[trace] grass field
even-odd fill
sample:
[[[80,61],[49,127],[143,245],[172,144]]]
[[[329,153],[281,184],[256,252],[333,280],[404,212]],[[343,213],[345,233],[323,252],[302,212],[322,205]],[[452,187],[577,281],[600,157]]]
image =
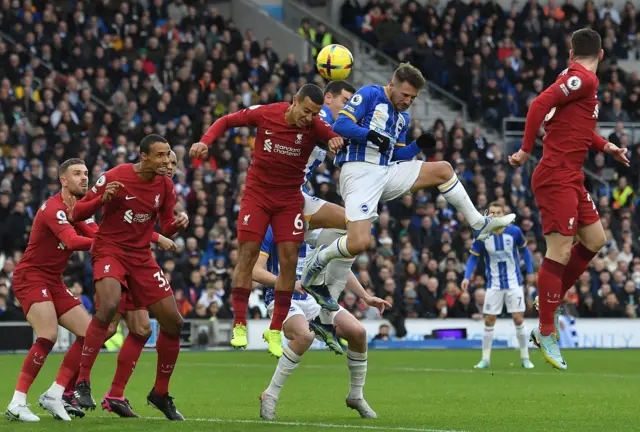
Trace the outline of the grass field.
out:
[[[143,353],[126,394],[142,419],[122,419],[98,410],[70,423],[57,422],[37,407],[32,410],[43,419],[39,424],[10,423],[0,419],[0,430],[21,431],[65,430],[118,431],[231,431],[272,432],[376,431],[453,432],[507,431],[511,432],[540,431],[625,431],[638,430],[640,372],[637,351],[567,351],[565,356],[570,368],[565,372],[556,371],[544,363],[538,352],[531,352],[536,369],[529,371],[519,368],[518,353],[512,350],[493,351],[492,370],[475,371],[472,367],[479,359],[479,351],[370,351],[365,397],[378,414],[376,421],[361,420],[356,412],[346,408],[344,402],[348,387],[348,372],[344,359],[327,352],[310,352],[292,376],[280,396],[276,422],[267,423],[260,420],[258,397],[268,384],[277,362],[265,352],[216,352],[182,353],[174,374],[171,389],[178,408],[188,420],[182,423],[168,422],[156,411],[146,405],[146,395],[152,386],[155,374],[155,352]],[[9,403],[23,356],[3,355],[0,359],[0,368],[4,376],[0,390],[2,409]],[[116,354],[100,354],[93,375],[94,396],[98,402],[109,386],[115,368]],[[49,386],[62,359],[61,355],[51,355],[31,391],[28,401],[37,406],[37,397]]]

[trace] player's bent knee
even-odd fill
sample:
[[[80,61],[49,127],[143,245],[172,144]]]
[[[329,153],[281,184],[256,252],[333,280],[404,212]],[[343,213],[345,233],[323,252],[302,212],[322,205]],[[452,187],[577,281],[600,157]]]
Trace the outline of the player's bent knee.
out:
[[[361,325],[358,324],[349,330],[349,336],[348,340],[351,342],[361,343],[366,342],[367,337],[367,333],[365,328]]]
[[[109,325],[107,332],[107,334],[105,340],[109,340],[110,338],[114,336],[117,331],[118,323],[112,321]]]
[[[486,315],[485,314],[484,319],[485,326],[489,327],[493,327],[495,324],[496,320],[496,316],[494,315]]]
[[[524,315],[521,313],[516,313],[518,314],[513,314],[513,321],[516,326],[519,326],[523,324],[524,322]]]

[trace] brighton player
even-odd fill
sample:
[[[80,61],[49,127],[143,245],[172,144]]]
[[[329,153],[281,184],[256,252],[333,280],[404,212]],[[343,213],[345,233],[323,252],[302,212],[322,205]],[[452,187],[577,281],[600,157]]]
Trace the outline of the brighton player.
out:
[[[516,334],[520,350],[522,368],[531,369],[535,367],[529,359],[528,342],[524,321],[525,299],[521,266],[521,257],[524,261],[527,274],[532,276],[534,272],[532,257],[526,245],[526,241],[521,230],[517,226],[511,225],[502,230],[494,233],[487,240],[475,240],[470,251],[471,255],[467,263],[464,278],[460,287],[466,292],[471,277],[480,259],[484,261],[487,286],[483,311],[485,326],[482,341],[482,360],[474,367],[480,369],[490,368],[490,359],[496,316],[501,313],[506,302],[507,312],[511,314],[516,330]],[[489,213],[496,217],[504,216],[504,207],[498,202],[491,202],[488,207]]]
[[[178,411],[167,389],[180,351],[180,336],[183,320],[178,310],[172,290],[161,269],[151,256],[150,244],[156,220],[159,215],[162,234],[169,237],[188,226],[188,217],[174,216],[175,194],[173,184],[167,175],[170,151],[169,143],[161,136],[152,134],[145,137],[140,144],[141,161],[136,164],[124,164],[107,171],[81,201],[67,203],[74,220],[81,220],[103,207],[101,223],[92,248],[92,257],[96,292],[100,300],[100,305],[88,328],[84,343],[75,394],[80,406],[86,409],[94,409],[96,405],[91,393],[90,374],[100,349],[106,338],[109,325],[117,312],[123,286],[130,292],[135,306],[144,306],[155,316],[160,326],[156,349],[158,356],[156,381],[147,398],[147,402],[162,412],[169,420],[185,420]]]
[[[367,250],[371,243],[371,227],[377,215],[378,204],[428,187],[437,186],[447,201],[463,214],[478,239],[485,239],[494,231],[508,226],[515,218],[513,214],[495,218],[484,216],[477,211],[449,163],[444,161],[427,163],[415,160],[403,162],[398,161],[414,158],[423,150],[435,146],[435,137],[430,133],[423,134],[407,146],[405,142],[410,121],[407,111],[425,84],[425,80],[418,69],[406,63],[400,65],[387,86],[365,86],[358,91],[341,111],[334,125],[335,132],[349,139],[347,144],[338,152],[335,163],[341,166],[340,191],[345,203],[346,217],[348,221],[348,233],[340,237],[329,246],[317,248],[306,264],[302,279],[302,286],[308,290],[317,276],[332,259],[353,257]]]
[[[245,348],[247,343],[246,313],[252,282],[252,271],[260,251],[260,246],[269,225],[271,224],[280,259],[280,276],[277,281],[274,294],[274,309],[270,327],[263,335],[268,344],[269,353],[277,357],[282,356],[281,326],[288,314],[294,289],[297,258],[304,235],[303,205],[304,198],[300,189],[304,181],[306,163],[317,141],[327,141],[330,149],[337,150],[343,145],[343,140],[319,116],[323,100],[322,90],[315,85],[307,84],[299,89],[291,104],[279,103],[252,107],[219,118],[190,150],[190,157],[203,159],[208,153],[208,146],[223,135],[230,128],[242,126],[258,126],[252,164],[249,169],[237,222],[239,249],[238,263],[234,269],[232,294],[234,314],[234,326],[231,344],[237,348]]]
[[[48,199],[40,208],[36,214],[26,250],[13,275],[13,290],[23,310],[37,337],[24,361],[13,397],[5,413],[6,419],[27,422],[36,422],[40,420],[29,408],[26,401],[28,391],[58,338],[58,324],[76,335],[76,339],[65,355],[54,383],[39,399],[40,406],[52,414],[55,419],[70,421],[67,411],[79,417],[85,416],[83,411],[63,402],[63,392],[74,376],[79,366],[85,334],[91,318],[79,300],[67,289],[61,277],[74,250],[88,250],[94,242],[91,238],[98,227],[91,218],[72,223],[68,220],[64,200],[71,196],[82,198],[86,194],[88,186],[88,169],[81,159],[68,159],[59,166],[59,178],[62,186],[61,192]]]
[[[274,420],[279,394],[287,379],[300,363],[304,354],[312,344],[316,333],[325,337],[332,337],[316,326],[313,320],[321,314],[322,309],[311,296],[299,290],[299,286],[293,296],[290,310],[284,321],[283,328],[286,338],[291,340],[284,349],[284,354],[279,360],[270,384],[261,397],[260,416],[266,420]],[[362,418],[376,418],[376,413],[369,406],[363,396],[363,390],[367,369],[367,341],[365,328],[349,313],[341,307],[337,311],[329,314],[338,336],[348,340],[347,363],[350,374],[350,390],[346,400],[347,407],[358,411]],[[253,280],[267,287],[265,301],[268,313],[273,314],[274,286],[277,281],[279,271],[278,252],[274,242],[273,233],[270,226],[261,245],[260,255],[253,270]],[[382,313],[389,304],[379,298],[369,296],[352,273],[347,287],[363,299],[371,306],[377,307]],[[302,264],[311,247],[303,243],[300,251],[297,269],[297,278],[301,276]],[[332,289],[340,291],[345,288],[344,285]],[[314,332],[310,331],[310,326],[314,328]]]
[[[143,349],[152,333],[149,314],[146,308],[135,306],[130,291],[122,292],[121,300],[115,317],[109,325],[106,341],[116,333],[120,321],[124,317],[127,326],[128,332],[117,358],[117,366],[110,389],[105,395],[101,405],[102,409],[126,418],[139,417],[133,410],[128,399],[124,397],[125,388],[136,366]],[[152,242],[157,243],[159,250],[175,250],[176,246],[173,241],[155,232],[152,236]],[[166,175],[170,180],[174,176],[177,166],[177,155],[171,150]]]
[[[597,94],[599,83],[596,72],[603,55],[600,35],[592,29],[582,29],[573,33],[571,40],[570,66],[560,74],[556,81],[533,101],[527,114],[524,139],[521,149],[509,158],[510,164],[515,167],[525,164],[533,149],[541,123],[545,121],[546,134],[544,138],[543,155],[532,176],[532,187],[541,216],[547,249],[538,277],[540,322],[538,328],[531,330],[531,340],[540,347],[544,358],[553,366],[566,371],[567,365],[560,351],[556,332],[557,310],[564,296],[586,269],[591,260],[606,242],[606,236],[595,205],[584,186],[584,175],[581,168],[590,146],[609,154],[624,165],[630,166],[626,155],[627,149],[620,148],[602,138],[594,131],[598,117],[599,109]],[[576,234],[579,240],[572,246]]]

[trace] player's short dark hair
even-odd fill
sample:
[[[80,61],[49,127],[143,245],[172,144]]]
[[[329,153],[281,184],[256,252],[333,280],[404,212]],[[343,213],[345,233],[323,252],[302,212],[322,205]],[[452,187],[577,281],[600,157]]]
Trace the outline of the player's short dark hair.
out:
[[[159,135],[155,134],[151,134],[144,137],[140,143],[139,147],[141,153],[149,154],[152,145],[157,142],[164,143],[168,143],[168,141],[163,137]]]
[[[64,175],[68,168],[73,165],[86,165],[84,160],[77,158],[72,158],[63,162],[59,167],[58,171],[58,175],[60,176]]]
[[[357,92],[356,91],[355,87],[346,81],[331,81],[325,86],[324,93],[325,96],[330,93],[334,96],[340,96],[343,90],[353,94],[353,93]]]
[[[395,71],[393,77],[393,79],[396,83],[401,84],[405,82],[409,83],[413,87],[417,90],[421,90],[426,84],[426,80],[420,70],[409,63],[401,63]]]
[[[306,84],[299,89],[297,93],[298,101],[303,102],[307,97],[311,99],[312,102],[318,105],[322,105],[324,102],[324,94],[321,88],[316,85],[312,84]]]
[[[494,201],[490,202],[487,208],[494,207],[499,207],[503,209],[504,211],[504,207],[502,203],[496,200],[497,201]]]
[[[598,32],[589,28],[585,28],[576,31],[572,34],[571,45],[574,57],[598,57],[601,49],[601,38]]]

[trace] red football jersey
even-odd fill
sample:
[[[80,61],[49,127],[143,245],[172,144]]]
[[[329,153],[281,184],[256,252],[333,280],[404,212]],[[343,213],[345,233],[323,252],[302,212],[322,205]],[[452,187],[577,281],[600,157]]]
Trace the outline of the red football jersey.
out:
[[[325,122],[318,116],[314,117],[313,123],[306,129],[299,129],[288,124],[284,118],[286,110],[292,105],[284,102],[265,105],[257,105],[223,117],[214,123],[200,141],[208,145],[216,139],[223,135],[227,129],[242,126],[258,126],[253,155],[253,160],[250,166],[247,177],[247,187],[299,188],[304,182],[305,168],[310,155],[318,140],[328,141],[332,138],[340,136],[333,132],[331,126]]]
[[[525,133],[522,150],[528,153],[532,151],[539,126],[544,118],[546,135],[544,136],[543,157],[540,163],[551,167],[566,168],[573,170],[580,170],[589,149],[595,141],[601,142],[602,138],[595,136],[594,131],[598,119],[599,109],[597,97],[597,90],[599,83],[597,76],[577,62],[573,62],[570,67],[564,70],[553,84],[537,97],[529,109],[526,120]]]
[[[88,250],[92,243],[92,239],[79,237],[78,233],[83,233],[81,229],[77,228],[67,220],[66,208],[60,192],[47,200],[39,209],[35,216],[30,235],[28,245],[23,256],[16,267],[15,272],[29,271],[28,279],[39,276],[49,279],[60,280],[70,257],[74,250]],[[75,224],[96,225],[92,218]]]
[[[174,208],[176,201],[173,183],[167,176],[156,175],[150,182],[143,181],[135,172],[133,164],[122,164],[103,174],[83,199],[77,204],[73,214],[74,219],[81,218],[88,212],[92,214],[102,205],[102,212],[100,224],[92,250],[95,253],[111,253],[115,250],[140,259],[147,259],[151,254],[150,245],[157,217],[160,216],[161,228],[163,233],[170,235],[176,231],[171,227],[174,220]],[[100,202],[106,185],[116,180],[124,185],[113,198],[105,203]]]

